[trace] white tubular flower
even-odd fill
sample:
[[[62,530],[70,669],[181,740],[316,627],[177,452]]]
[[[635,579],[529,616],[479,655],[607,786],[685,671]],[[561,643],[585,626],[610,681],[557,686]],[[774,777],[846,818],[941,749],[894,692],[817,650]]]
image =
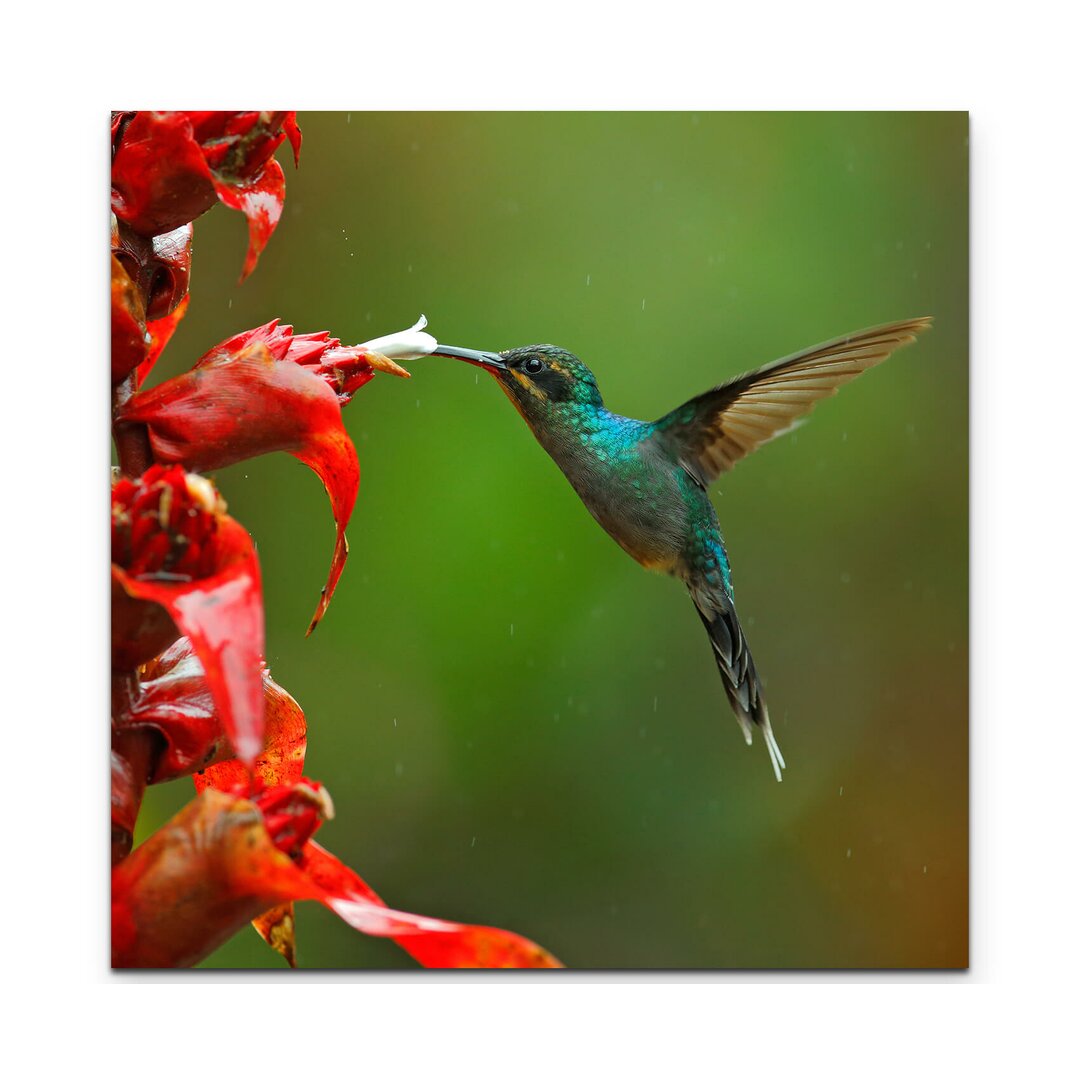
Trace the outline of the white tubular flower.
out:
[[[432,354],[439,347],[436,339],[431,335],[423,331],[427,324],[427,318],[422,314],[416,324],[407,330],[384,336],[361,343],[361,347],[380,354],[394,360],[411,360]]]

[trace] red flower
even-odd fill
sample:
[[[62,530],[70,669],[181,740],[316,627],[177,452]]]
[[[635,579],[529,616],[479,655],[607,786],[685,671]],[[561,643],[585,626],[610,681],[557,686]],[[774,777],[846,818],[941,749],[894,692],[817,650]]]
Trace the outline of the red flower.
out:
[[[113,869],[113,967],[170,967],[197,964],[258,913],[291,900],[314,900],[327,906],[354,928],[370,935],[389,937],[428,967],[561,967],[552,954],[517,934],[489,927],[463,925],[392,910],[356,874],[309,838],[333,809],[319,784],[303,783],[267,789],[249,798],[208,789]]]
[[[169,232],[194,220],[219,200],[247,215],[249,227],[249,249],[240,280],[249,274],[281,216],[284,197],[284,173],[272,155],[285,138],[289,139],[298,163],[301,139],[294,112],[141,112],[113,116],[112,204],[115,214],[136,232],[148,236]]]
[[[185,473],[180,467],[153,466],[137,481],[122,478],[115,483],[112,495],[113,670],[130,670],[153,656],[184,632],[203,665],[206,681],[228,737],[238,756],[250,766],[262,748],[264,717],[262,670],[264,628],[260,572],[251,539],[244,529],[224,512],[225,506],[208,479]]]
[[[175,463],[200,472],[216,469],[268,452],[282,450],[293,454],[316,472],[329,494],[338,535],[328,580],[308,630],[309,634],[326,610],[343,569],[348,549],[344,534],[359,488],[359,461],[342,421],[340,408],[378,369],[407,377],[408,373],[394,362],[360,346],[343,347],[326,332],[294,336],[291,328],[274,321],[224,341],[204,356],[191,371],[132,397],[116,414],[119,424],[146,424],[155,460]]]

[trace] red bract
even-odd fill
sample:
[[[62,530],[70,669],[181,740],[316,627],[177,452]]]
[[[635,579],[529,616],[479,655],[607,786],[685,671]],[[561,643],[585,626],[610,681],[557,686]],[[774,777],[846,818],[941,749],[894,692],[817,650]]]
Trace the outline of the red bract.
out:
[[[142,112],[113,120],[112,206],[117,216],[139,234],[155,236],[191,222],[219,201],[246,214],[249,227],[249,248],[240,280],[249,274],[281,216],[285,185],[283,171],[272,155],[281,142],[288,136],[298,163],[301,138],[294,112]]]
[[[111,375],[114,385],[122,381],[137,368],[136,385],[144,380],[187,309],[190,266],[191,227],[187,226],[149,240],[123,229],[113,230]]]
[[[196,784],[230,787],[246,784],[249,780],[248,768],[237,760],[200,660],[189,639],[184,636],[140,669],[138,685],[131,699],[118,707],[113,730],[149,729],[159,736],[161,748],[148,778],[150,783],[158,783],[199,772]],[[255,778],[267,785],[296,782],[301,777],[306,746],[306,726],[303,712],[293,698],[273,680],[265,666],[261,672],[265,714],[263,746],[253,764]]]
[[[121,263],[139,289],[148,321],[156,320],[169,315],[187,295],[189,285],[193,228],[191,224],[184,225],[170,232],[151,237],[141,236],[114,217],[111,241],[111,252]]]
[[[309,629],[309,634],[325,613],[343,569],[348,550],[345,532],[359,488],[359,460],[341,419],[341,405],[379,370],[407,376],[406,370],[384,357],[357,346],[344,347],[326,332],[293,336],[291,327],[274,322],[232,337],[206,354],[191,371],[132,397],[116,414],[119,424],[146,424],[155,460],[176,463],[201,472],[216,469],[277,449],[292,454],[315,471],[329,494],[338,536],[329,574]]]
[[[250,766],[263,746],[263,696],[261,672],[264,631],[260,572],[251,539],[247,532],[224,512],[224,504],[209,481],[176,467],[152,466],[137,482],[123,478],[114,485],[112,499],[112,570],[114,585],[114,667],[126,668],[145,661],[144,648],[163,647],[158,639],[144,640],[132,636],[132,627],[153,619],[153,605],[164,610],[180,632],[187,635],[204,668],[206,681],[230,742],[241,759]],[[161,632],[160,616],[152,629]]]
[[[388,909],[361,878],[308,838],[330,809],[320,786],[307,782],[261,793],[250,799],[212,790],[207,790],[113,870],[113,967],[186,967],[200,961],[257,914],[289,900],[317,900],[363,933],[392,938],[427,967],[559,967],[549,952],[515,934],[489,927],[467,926]]]

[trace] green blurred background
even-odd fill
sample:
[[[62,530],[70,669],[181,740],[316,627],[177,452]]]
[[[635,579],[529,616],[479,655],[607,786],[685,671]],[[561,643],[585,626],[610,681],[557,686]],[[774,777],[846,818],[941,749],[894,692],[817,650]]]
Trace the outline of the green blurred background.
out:
[[[713,489],[732,558],[739,605],[789,768],[778,786],[760,740],[747,750],[727,704],[704,632],[681,585],[641,570],[600,530],[490,377],[438,358],[413,362],[411,382],[379,376],[344,411],[364,469],[347,568],[327,617],[310,640],[303,636],[332,554],[333,522],[319,480],[290,456],[273,454],[218,474],[231,511],[255,536],[264,571],[269,665],[309,718],[308,773],[327,784],[339,814],[318,836],[397,908],[513,929],[541,942],[573,968],[965,967],[968,954],[967,609],[968,163],[967,114],[489,114],[299,114],[305,142],[299,171],[281,154],[289,187],[283,219],[248,283],[236,285],[247,237],[243,217],[219,207],[196,223],[191,306],[153,380],[182,371],[218,340],[274,317],[354,343],[410,325],[423,311],[440,341],[490,350],[548,341],[576,351],[594,368],[610,409],[651,419],[711,385],[801,347],[878,322],[932,313],[934,331],[821,406],[803,428],[752,455]],[[297,913],[302,968],[414,968],[391,942],[363,937],[314,904]],[[246,930],[207,960],[205,967],[281,967],[280,960]],[[144,838],[192,796],[189,781],[149,790],[137,838]]]

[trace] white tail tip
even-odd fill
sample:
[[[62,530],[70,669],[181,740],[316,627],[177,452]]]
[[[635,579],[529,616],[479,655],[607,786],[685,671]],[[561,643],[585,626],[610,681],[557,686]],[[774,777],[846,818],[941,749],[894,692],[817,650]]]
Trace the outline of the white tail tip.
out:
[[[770,724],[767,716],[762,726],[763,737],[767,747],[777,781],[782,782],[782,770],[787,767]]]

